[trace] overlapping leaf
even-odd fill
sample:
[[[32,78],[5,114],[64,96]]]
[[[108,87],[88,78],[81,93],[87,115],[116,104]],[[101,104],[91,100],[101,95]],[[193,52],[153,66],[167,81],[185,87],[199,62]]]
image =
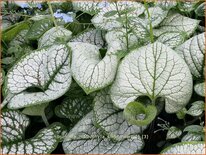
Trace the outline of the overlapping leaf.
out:
[[[200,21],[195,19],[193,19],[183,16],[182,15],[178,13],[170,12],[166,18],[162,21],[159,28],[158,29],[154,29],[154,31],[153,31],[155,36],[159,36],[164,33],[167,32],[179,32],[184,33],[188,36],[191,36],[193,34],[197,27]]]
[[[201,82],[203,83],[199,83],[194,86],[194,89],[197,94],[201,96],[205,97],[205,82]]]
[[[123,111],[122,110],[115,107],[112,102],[110,98],[110,95],[108,89],[105,89],[97,94],[94,100],[94,109],[95,121],[101,129],[103,129],[108,135],[119,138],[119,139],[130,136],[130,135],[139,134],[141,133],[141,128],[135,125],[130,125],[125,119],[123,115]],[[142,130],[146,128],[144,127],[146,126],[142,127]]]
[[[119,67],[115,81],[111,88],[111,98],[115,105],[121,108],[125,108],[127,104],[133,101],[137,98],[141,96],[148,96],[152,101],[159,97],[165,97],[165,110],[169,113],[176,112],[184,107],[188,102],[191,96],[192,92],[192,77],[188,67],[182,58],[181,58],[170,48],[166,46],[161,43],[156,42],[156,43],[145,46],[133,51],[128,55],[124,59],[121,63]]]
[[[71,48],[72,54],[72,66],[71,64],[72,73],[73,77],[78,84],[82,87],[87,94],[103,88],[107,86],[113,82],[115,75],[118,63],[118,59],[117,55],[108,54],[103,58],[102,59],[98,47],[94,45],[86,43],[72,42],[74,43],[70,43],[67,45]]]
[[[105,33],[103,31],[96,29],[90,29],[88,30],[87,30],[84,32],[76,36],[72,39],[71,38],[70,42],[78,42],[89,43],[97,46],[101,48],[103,48],[104,44],[105,44],[104,41],[104,37]]]
[[[93,17],[92,22],[95,26],[95,27],[100,28],[106,30],[111,30],[115,28],[119,28],[123,26],[123,24],[122,22],[117,20],[117,19],[121,19],[121,16],[125,16],[124,15],[127,11],[127,16],[130,17],[137,17],[144,12],[144,7],[141,3],[128,1],[117,1],[119,2],[114,2],[105,7],[103,7],[99,13]]]
[[[51,101],[58,98],[64,94],[68,89],[71,83],[70,62],[70,57],[69,52],[67,46],[62,44],[63,45],[54,45],[48,48],[45,48],[34,51],[23,58],[15,65],[13,67],[9,72],[7,76],[7,83],[6,87],[8,94],[7,98],[5,99],[3,104],[9,102],[8,105],[9,108],[16,109],[29,106],[47,102]]]
[[[138,135],[132,135],[120,140],[113,138],[108,137],[108,136],[103,134],[101,130],[95,127],[93,123],[93,115],[91,111],[90,113],[86,115],[83,119],[76,124],[74,128],[70,131],[66,137],[63,142],[63,148],[65,153],[70,154],[70,153],[77,154],[125,154],[129,154],[134,153],[139,150],[143,147],[143,141],[142,141],[140,136]]]
[[[59,41],[60,42],[65,42],[69,40],[71,38],[72,32],[62,27],[58,26],[59,27],[54,27],[44,33],[40,38],[38,43],[38,47],[41,48],[46,46],[50,46],[54,44],[54,43]]]
[[[200,141],[196,141],[194,142],[183,142],[174,144],[168,147],[161,152],[161,154],[205,154],[205,144],[202,140],[202,142]]]
[[[64,126],[59,123],[55,123],[44,129],[43,129],[37,133],[35,137],[25,140],[25,131],[28,126],[30,122],[29,118],[25,115],[21,113],[18,111],[11,110],[7,110],[2,112],[1,116],[2,122],[2,128],[1,132],[2,140],[2,145],[1,152],[4,154],[41,154],[51,153],[56,147],[58,143],[62,140],[62,135],[63,137],[65,133],[65,129]]]
[[[195,36],[191,38],[184,43],[177,47],[176,50],[179,55],[183,58],[189,67],[191,72],[195,78],[200,78],[203,76],[204,68],[204,62],[205,56],[204,58],[205,50],[205,33],[201,33],[201,34]]]

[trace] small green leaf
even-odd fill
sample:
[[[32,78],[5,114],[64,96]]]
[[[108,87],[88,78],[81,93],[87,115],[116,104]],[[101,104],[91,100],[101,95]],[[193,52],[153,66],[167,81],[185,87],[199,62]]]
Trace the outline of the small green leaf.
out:
[[[174,139],[180,137],[182,135],[182,131],[178,128],[174,126],[170,127],[167,133],[166,139]]]
[[[205,108],[205,104],[204,101],[197,101],[193,103],[192,104],[192,105],[187,112],[187,114],[191,115],[192,116],[200,116],[203,112]]]
[[[199,83],[195,84],[194,89],[197,94],[203,97],[205,97],[205,82],[201,82],[203,83]]]
[[[147,107],[142,104],[138,102],[132,102],[128,104],[124,110],[124,115],[127,121],[131,124],[139,126],[144,126],[150,124],[155,118],[157,114],[157,110],[156,107],[152,105],[148,105]]]
[[[5,65],[8,65],[14,63],[15,59],[12,57],[6,57],[2,59],[1,58],[1,63]]]
[[[201,4],[196,8],[195,13],[199,16],[204,17],[205,15],[205,6],[206,2],[205,2]]]
[[[187,112],[187,110],[188,109],[184,108],[180,110],[176,113],[178,119],[184,119]]]
[[[183,142],[196,141],[201,141],[202,139],[202,134],[195,132],[188,132],[187,134],[182,137],[181,141]]]
[[[45,113],[45,108],[50,104],[48,103],[43,103],[43,104],[31,106],[30,107],[26,107],[22,112],[24,114],[31,116],[43,116],[41,115]]]
[[[34,23],[29,30],[26,35],[26,39],[27,38],[31,40],[36,40],[40,38],[46,31],[53,27],[53,23],[51,19],[41,19],[43,20],[35,21]]]
[[[200,133],[198,132],[203,132],[204,128],[202,126],[198,125],[191,125],[186,127],[185,127],[183,131],[186,132],[195,132]]]
[[[13,25],[4,31],[2,33],[2,40],[6,42],[9,42],[21,31],[29,28],[29,23],[25,21],[18,23],[14,25]]]

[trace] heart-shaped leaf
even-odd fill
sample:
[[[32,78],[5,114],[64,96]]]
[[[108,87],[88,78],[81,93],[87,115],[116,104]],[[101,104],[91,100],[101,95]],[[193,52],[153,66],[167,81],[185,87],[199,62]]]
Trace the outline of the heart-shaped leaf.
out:
[[[25,140],[21,139],[23,140],[18,139],[17,141],[10,141],[9,139],[8,143],[3,144],[1,150],[3,154],[48,154],[52,152],[57,146],[60,141],[62,140],[62,136],[64,136],[65,132],[64,126],[62,124],[58,123],[54,123],[48,127],[41,130],[32,138]],[[18,135],[19,131],[19,128],[17,128],[17,125],[22,128],[20,122],[16,122],[12,128],[13,134],[15,134],[15,131]],[[9,114],[11,119],[15,118],[20,119],[17,121],[21,121],[21,116],[14,114]],[[5,129],[6,128],[11,125],[10,123],[14,121],[15,120],[12,120],[5,125]],[[22,121],[28,121],[26,120],[28,119],[24,120]],[[27,122],[24,122],[24,126],[25,124]],[[3,130],[3,132],[7,129]],[[18,129],[17,131],[14,129]],[[6,118],[7,120],[9,119],[7,118]]]
[[[73,42],[68,44],[71,49],[72,53],[72,66],[71,64],[72,73],[73,77],[78,84],[82,87],[84,91],[88,94],[95,91],[103,88],[109,85],[113,82],[115,76],[118,63],[118,59],[117,55],[107,53],[103,59],[101,57],[98,47],[94,45],[86,43]]]
[[[174,126],[173,126],[171,127],[170,127],[167,133],[166,138],[167,139],[174,139],[180,137],[182,135],[182,131],[178,128]]]
[[[35,40],[40,38],[45,32],[53,27],[53,23],[51,19],[41,19],[43,20],[35,21],[34,23],[31,27],[26,35],[27,38],[31,40]]]
[[[161,154],[205,154],[205,144],[202,140],[202,142],[200,141],[197,141],[193,142],[182,142],[174,144],[168,147],[162,151],[161,150]]]
[[[205,108],[205,104],[204,101],[197,101],[193,103],[192,104],[192,105],[187,112],[187,114],[191,115],[192,116],[200,116],[203,112]]]
[[[197,78],[201,78],[203,75],[204,70],[204,66],[205,44],[205,33],[201,33],[201,34],[195,36],[191,38],[181,45],[176,48],[176,50],[181,57],[184,58],[185,61],[189,67],[192,74]]]
[[[68,154],[130,154],[135,153],[135,152],[140,150],[143,146],[143,142],[140,136],[138,135],[132,135],[119,140],[115,138],[111,138],[106,135],[104,135],[102,131],[94,126],[93,121],[93,115],[91,111],[90,113],[86,115],[83,119],[76,124],[74,128],[70,131],[66,137],[63,142],[63,148],[65,153]]]
[[[30,106],[52,101],[53,100],[58,98],[64,94],[68,89],[71,83],[70,62],[70,58],[69,51],[66,45],[54,45],[50,47],[37,50],[25,56],[8,72],[6,89],[8,94],[6,98],[3,102],[3,105],[9,101],[8,107],[12,109],[16,109]]]
[[[147,96],[154,102],[159,97],[165,98],[165,109],[168,113],[172,113],[176,112],[181,109],[187,104],[190,99],[192,92],[192,77],[188,67],[182,58],[177,54],[170,48],[161,43],[157,42],[156,43],[145,46],[133,51],[124,58],[119,67],[115,81],[111,88],[111,98],[115,105],[120,108],[124,109],[128,103],[133,102],[137,98],[141,96]]]
[[[72,32],[62,27],[58,26],[59,27],[54,27],[44,33],[40,38],[38,42],[38,47],[41,48],[46,46],[50,46],[54,44],[56,40],[57,41],[62,42],[66,42],[71,38],[72,34]]]
[[[141,127],[139,127],[135,125],[130,125],[124,117],[123,115],[123,111],[122,110],[115,107],[111,101],[108,89],[104,89],[106,90],[103,90],[97,94],[94,100],[94,109],[95,123],[109,135],[114,137],[114,136],[119,138],[119,139],[130,136],[131,135],[137,134],[141,134]],[[142,132],[146,127],[145,125],[143,128],[142,126]]]
[[[126,12],[128,17],[133,17],[133,16],[137,17],[144,12],[144,7],[141,3],[129,1],[118,1],[116,2],[111,2],[109,6],[107,7],[103,7],[99,13],[93,17],[92,22],[93,23],[95,27],[105,30],[111,30],[115,28],[119,28],[123,26],[123,24],[119,21],[117,19],[122,16],[123,17]],[[132,9],[133,9],[134,7],[134,11],[126,11]],[[112,16],[111,14],[112,12]],[[109,17],[108,15],[109,13]]]
[[[194,86],[194,89],[197,94],[201,96],[205,97],[205,82],[201,82],[203,83],[199,83]]]
[[[104,44],[105,44],[104,41],[104,37],[105,33],[103,31],[96,29],[90,29],[88,30],[87,30],[80,34],[76,36],[72,39],[71,38],[70,42],[78,42],[89,43],[97,46],[101,48],[103,48]]]
[[[126,107],[124,110],[124,115],[127,121],[131,124],[139,126],[145,126],[150,124],[155,118],[157,114],[157,110],[155,106],[153,105],[149,105],[146,107],[140,103],[138,102],[130,102]]]
[[[182,15],[178,13],[170,12],[167,17],[167,18],[164,19],[162,23],[161,21],[160,28],[158,29],[154,29],[154,31],[153,31],[155,36],[159,36],[164,33],[167,32],[180,32],[184,33],[188,36],[191,36],[194,32],[199,24],[200,21],[195,19],[193,19],[183,16]]]

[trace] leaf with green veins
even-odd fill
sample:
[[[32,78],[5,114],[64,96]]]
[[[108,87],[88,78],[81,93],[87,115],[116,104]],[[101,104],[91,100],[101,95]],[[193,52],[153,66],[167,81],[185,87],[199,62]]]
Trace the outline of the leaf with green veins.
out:
[[[191,125],[186,127],[185,127],[183,131],[186,132],[199,132],[197,133],[201,132],[204,132],[204,127],[203,127],[199,125]]]
[[[194,132],[196,133],[190,132],[188,133],[182,137],[181,141],[184,142],[197,141],[201,141],[202,139],[202,135],[199,133],[198,133]]]
[[[73,8],[74,10],[81,11],[87,13],[91,15],[93,15],[97,14],[100,10],[99,6],[98,8],[98,3],[100,2],[90,1],[84,1],[86,2],[82,1],[74,1],[72,2]]]
[[[103,48],[105,43],[104,42],[104,38],[105,32],[101,31],[102,30],[95,29],[91,28],[93,29],[89,29],[85,31],[80,34],[79,34],[70,40],[70,42],[79,42],[88,43],[98,46],[99,48]]]
[[[52,152],[57,147],[58,143],[62,140],[62,136],[65,135],[65,128],[62,124],[58,123],[53,123],[53,124],[41,130],[32,138],[25,140],[13,141],[9,141],[9,143],[5,145],[2,146],[2,153],[5,154],[48,154]]]
[[[124,117],[123,115],[123,111],[122,110],[115,107],[112,102],[110,98],[110,95],[108,89],[105,89],[98,93],[94,99],[94,114],[95,120],[94,120],[96,124],[110,136],[114,136],[120,138],[120,139],[123,138],[127,137],[131,135],[137,134],[141,134],[141,130],[143,131],[146,127],[147,126],[141,127],[134,125],[130,125]]]
[[[192,142],[182,142],[174,144],[168,147],[161,151],[161,154],[204,154],[205,152],[205,142],[201,141],[196,141]]]
[[[175,51],[159,42],[155,42],[154,44],[150,44],[146,46],[140,48],[129,53],[123,60],[120,65],[118,69],[116,78],[111,88],[111,98],[115,105],[123,110],[127,105],[129,103],[135,101],[138,97],[143,96],[147,96],[154,102],[155,99],[162,96],[165,100],[165,109],[167,113],[174,113],[178,111],[184,107],[188,102],[192,94],[192,90],[193,84],[192,77],[188,67],[184,61]]]
[[[40,48],[53,45],[58,39],[62,40],[59,42],[64,42],[66,43],[72,36],[72,32],[62,27],[58,26],[59,27],[54,27],[44,33],[40,38],[38,42],[38,47]]]
[[[50,19],[41,19],[43,20],[35,21],[34,23],[29,30],[26,35],[26,39],[27,38],[30,40],[36,40],[40,38],[44,33],[53,27],[53,21]]]
[[[184,59],[188,66],[189,66],[190,70],[194,77],[199,78],[203,76],[204,69],[205,49],[205,33],[201,33],[201,34],[195,36],[191,38],[176,48],[175,51]]]
[[[173,126],[171,127],[170,127],[167,133],[166,138],[167,139],[174,139],[180,137],[182,135],[182,131],[178,128],[174,126]]]
[[[122,139],[118,139],[118,137],[115,137],[111,138],[102,134],[102,131],[98,128],[95,127],[93,123],[93,114],[91,111],[90,113],[86,115],[83,119],[76,124],[74,128],[70,131],[66,137],[63,142],[63,148],[65,153],[68,154],[72,153],[75,154],[132,154],[142,149],[143,145],[143,141],[139,135],[131,135]]]
[[[164,10],[159,7],[155,6],[157,7],[151,7],[148,9],[150,16],[150,20],[147,13],[145,11],[145,16],[148,24],[149,24],[151,20],[151,23],[153,28],[158,27],[158,26],[166,17],[168,13],[168,11]]]
[[[167,17],[162,21],[158,29],[153,29],[153,32],[155,36],[159,36],[164,33],[169,32],[181,32],[187,34],[187,36],[191,36],[197,28],[199,24],[200,21],[198,20],[189,18],[181,15],[182,14],[171,12],[169,12]]]
[[[71,49],[72,53],[72,61],[71,68],[73,77],[75,80],[87,94],[103,88],[109,85],[113,82],[117,68],[118,64],[118,60],[117,55],[113,54],[108,54],[108,52],[102,60],[98,47],[94,45],[86,43],[73,42],[69,43],[68,43],[68,45]]]
[[[6,42],[9,42],[21,31],[29,28],[29,23],[25,21],[18,23],[14,25],[13,25],[4,31],[2,33],[2,37],[1,39]]]
[[[8,93],[6,98],[2,104],[5,105],[8,101],[8,107],[11,109],[17,109],[30,106],[52,101],[53,100],[58,98],[66,92],[70,86],[71,82],[70,61],[70,57],[69,50],[67,46],[62,44],[63,45],[54,45],[50,47],[40,49],[26,55],[15,65],[13,67],[7,74],[6,88]]]
[[[28,41],[25,36],[26,36],[26,35],[28,31],[28,29],[27,29],[20,31],[11,41],[9,44],[10,47],[14,47],[18,45],[22,46],[23,45],[28,43]]]
[[[79,97],[75,98],[69,97],[65,98],[60,105],[57,105],[55,109],[55,113],[58,117],[63,118],[67,118],[71,120],[71,121],[76,123],[78,121],[84,116],[91,111],[93,106],[92,101],[93,101],[92,97],[86,96],[82,97]]]
[[[160,7],[165,10],[170,10],[172,8],[176,7],[177,3],[176,1],[165,0],[165,1],[160,0],[156,2],[156,5]]]
[[[203,97],[205,97],[205,82],[201,82],[203,83],[199,83],[195,84],[194,89],[197,94]]]
[[[43,103],[43,104],[31,106],[30,107],[26,107],[22,112],[23,114],[31,116],[42,116],[45,112],[45,108],[50,104],[48,103]]]
[[[131,102],[125,107],[124,111],[124,115],[126,120],[131,124],[139,126],[145,126],[150,124],[155,118],[157,114],[157,110],[155,106],[153,105],[148,105],[147,107],[142,104],[139,102]]]
[[[99,28],[105,30],[111,30],[115,28],[119,28],[123,27],[123,24],[121,22],[117,21],[118,18],[121,13],[131,9],[135,8],[135,11],[127,13],[128,18],[131,17],[137,17],[144,12],[144,7],[141,3],[128,1],[118,1],[116,2],[111,2],[109,6],[107,7],[103,7],[100,12],[93,17],[92,22],[96,28]],[[107,12],[115,12],[117,11],[118,13],[112,16],[107,17],[107,15],[105,18],[105,14],[110,14]]]
[[[168,33],[164,33],[157,38],[157,41],[163,43],[163,44],[168,46],[174,49],[175,48],[181,44],[184,43],[185,39],[185,35],[181,34],[183,33],[177,32],[166,32]]]
[[[195,9],[195,13],[199,16],[204,17],[205,15],[205,6],[206,2],[205,2],[201,4]]]
[[[1,111],[1,125],[2,129],[1,131],[2,145],[5,145],[11,142],[14,142],[23,140],[24,138],[25,131],[28,126],[29,126],[30,122],[29,118],[25,115],[21,113],[18,111],[11,110]]]
[[[193,103],[192,104],[192,105],[187,112],[187,114],[191,115],[192,116],[200,116],[203,112],[205,108],[205,104],[204,101],[197,101]]]

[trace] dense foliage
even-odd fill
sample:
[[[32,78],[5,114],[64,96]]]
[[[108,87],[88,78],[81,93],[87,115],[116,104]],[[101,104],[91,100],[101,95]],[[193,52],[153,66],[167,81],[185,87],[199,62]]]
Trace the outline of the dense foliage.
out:
[[[204,118],[205,102],[204,70],[205,62],[205,1],[188,2],[163,0],[155,2],[137,1],[109,1],[37,2],[33,1],[27,2],[2,2],[2,35],[1,40],[2,54],[1,63],[2,67],[1,72],[2,99],[1,122],[2,127],[1,134],[2,150],[4,154],[46,154],[50,153],[101,154],[130,154],[139,153],[146,154],[150,153],[175,154],[204,154],[205,140],[204,128],[205,122]]]

